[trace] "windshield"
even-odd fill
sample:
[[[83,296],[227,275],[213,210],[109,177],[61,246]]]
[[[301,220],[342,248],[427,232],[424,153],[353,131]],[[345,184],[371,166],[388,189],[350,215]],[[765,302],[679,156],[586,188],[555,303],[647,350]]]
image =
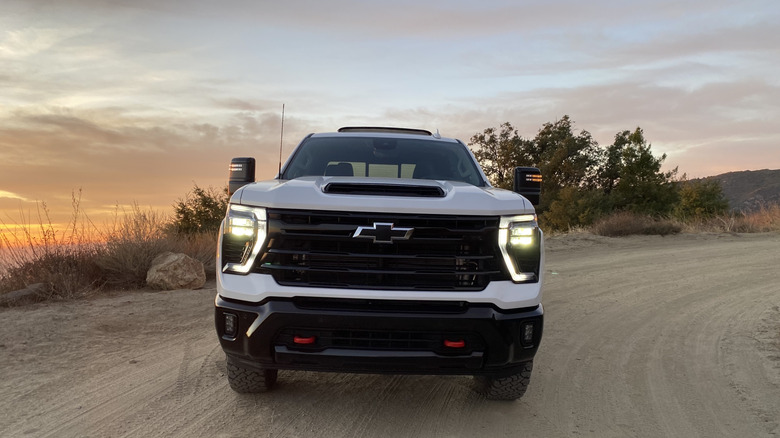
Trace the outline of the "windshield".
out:
[[[371,137],[314,137],[308,139],[298,148],[285,169],[281,179],[293,179],[306,176],[341,176],[424,179],[459,181],[478,186],[485,185],[481,175],[468,150],[462,144],[439,141],[428,141],[415,139]]]

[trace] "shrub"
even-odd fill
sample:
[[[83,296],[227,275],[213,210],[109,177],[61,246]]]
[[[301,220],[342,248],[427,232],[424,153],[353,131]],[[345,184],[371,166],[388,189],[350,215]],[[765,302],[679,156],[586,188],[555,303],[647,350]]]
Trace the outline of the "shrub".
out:
[[[733,215],[729,217],[729,229],[723,231],[741,232],[744,233],[780,231],[780,205],[774,204],[767,206],[763,206],[760,210],[752,212]]]
[[[568,187],[561,190],[558,198],[552,202],[549,209],[540,215],[540,222],[548,231],[566,231],[591,224],[606,211],[610,209],[608,197],[599,191],[594,190],[586,191]]]
[[[72,223],[58,231],[51,223],[45,203],[38,204],[37,224],[22,216],[21,223],[7,224],[0,222],[0,249],[3,259],[0,268],[0,294],[25,288],[34,284],[42,284],[39,293],[27,300],[67,299],[107,289],[129,289],[145,287],[146,274],[154,258],[162,252],[180,252],[204,262],[207,278],[215,278],[216,231],[182,234],[172,232],[169,218],[150,209],[145,210],[135,205],[128,211],[117,209],[112,223],[100,228],[96,227],[80,209],[80,196],[74,195]]]
[[[100,250],[100,246],[90,237],[93,227],[80,208],[81,191],[72,193],[73,216],[70,223],[62,230],[56,230],[51,222],[49,212],[45,202],[37,204],[37,225],[22,214],[20,222],[12,224],[0,223],[4,229],[0,236],[5,262],[0,271],[0,293],[21,289],[33,284],[43,284],[44,294],[35,299],[69,298],[86,293],[102,286],[99,270],[95,263],[95,256]]]
[[[174,205],[174,212],[175,216],[171,226],[173,232],[181,234],[207,233],[214,233],[218,230],[226,211],[229,199],[227,189],[220,190],[210,187],[203,189],[196,184],[190,193],[186,194],[184,199],[178,200]]]
[[[104,245],[97,257],[97,264],[101,269],[107,285],[116,289],[127,289],[144,287],[146,283],[146,275],[155,257],[164,252],[184,253],[202,262],[206,270],[207,278],[215,277],[216,232],[202,232],[183,234],[171,233],[170,223],[166,217],[152,210],[142,210],[135,204],[132,210],[124,214],[122,218],[117,217],[112,228],[106,236]]]
[[[675,216],[682,220],[688,220],[705,219],[725,215],[729,206],[728,201],[722,191],[720,182],[716,180],[694,180],[694,181],[682,181],[679,186],[679,201],[675,208],[674,212]]]
[[[680,224],[667,219],[659,219],[648,216],[626,211],[612,214],[595,222],[592,229],[595,234],[610,237],[614,237],[634,235],[663,235],[676,234],[681,232],[683,228]]]
[[[115,289],[125,289],[141,287],[145,286],[146,274],[154,258],[161,253],[170,250],[170,245],[164,231],[167,222],[166,218],[151,210],[143,210],[134,204],[130,212],[123,212],[121,217],[116,213],[113,223],[103,236],[104,243],[100,251],[96,256],[96,262],[100,269],[105,284]]]

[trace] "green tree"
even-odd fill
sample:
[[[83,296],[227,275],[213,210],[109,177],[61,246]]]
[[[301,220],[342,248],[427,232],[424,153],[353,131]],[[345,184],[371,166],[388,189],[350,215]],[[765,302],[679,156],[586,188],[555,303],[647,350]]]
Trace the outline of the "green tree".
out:
[[[598,145],[589,132],[584,130],[575,135],[573,131],[573,123],[567,115],[553,123],[545,123],[531,143],[529,143],[528,157],[541,171],[543,176],[542,201],[539,211],[545,212],[559,196],[559,192],[566,188],[573,188],[583,190],[593,185],[593,171],[599,156]]]
[[[661,168],[667,154],[657,158],[652,154],[651,147],[646,141],[641,128],[637,128],[632,132],[627,130],[616,134],[614,143],[607,148],[599,168],[597,179],[598,185],[605,194],[609,195],[612,207],[618,210],[627,210],[637,213],[655,215],[671,213],[677,201],[677,194],[674,178],[677,172],[676,168],[668,172],[662,172]]]
[[[226,211],[229,199],[227,192],[227,188],[220,190],[210,187],[204,189],[195,184],[194,188],[186,194],[184,199],[179,199],[174,205],[175,217],[171,227],[174,232],[186,234],[217,232]]]
[[[532,141],[522,138],[517,131],[509,122],[505,122],[499,129],[493,128],[487,128],[481,133],[476,134],[471,138],[470,145],[479,147],[474,153],[488,178],[494,186],[507,189],[512,189],[513,185],[514,167],[523,166],[534,166],[535,162],[530,157],[528,153]]]
[[[490,128],[472,137],[470,145],[477,148],[475,155],[493,185],[504,188],[512,188],[513,168],[519,166],[537,166],[543,175],[541,204],[537,209],[544,224],[554,229],[566,229],[581,225],[588,225],[601,216],[614,210],[626,210],[641,214],[662,215],[671,213],[677,201],[677,189],[674,180],[677,170],[662,173],[661,168],[666,156],[654,157],[641,128],[619,132],[612,145],[602,149],[587,131],[574,132],[574,124],[567,115],[560,120],[544,124],[534,139],[523,139],[508,121],[498,129]]]
[[[679,185],[679,201],[675,208],[674,215],[683,220],[696,219],[704,219],[727,213],[728,212],[729,204],[722,190],[720,182],[716,180],[695,180],[691,181],[682,181]]]
[[[476,147],[475,156],[493,185],[498,187],[511,189],[513,184],[513,171],[515,167],[522,166],[538,167],[544,175],[542,190],[542,204],[539,208],[540,212],[546,210],[556,197],[558,192],[565,187],[582,187],[590,184],[598,153],[597,144],[586,130],[576,135],[573,132],[573,123],[567,115],[563,118],[553,123],[546,123],[533,139],[522,138],[514,127],[508,122],[501,125],[500,129],[489,128],[471,138],[470,146]]]

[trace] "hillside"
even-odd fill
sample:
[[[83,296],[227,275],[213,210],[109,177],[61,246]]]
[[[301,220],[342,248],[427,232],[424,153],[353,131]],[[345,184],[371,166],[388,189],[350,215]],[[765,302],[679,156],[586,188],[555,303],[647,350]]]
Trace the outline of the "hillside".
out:
[[[725,195],[732,209],[746,211],[755,211],[766,205],[773,204],[780,204],[780,170],[758,170],[756,171],[745,171],[731,172],[706,178],[720,181]]]

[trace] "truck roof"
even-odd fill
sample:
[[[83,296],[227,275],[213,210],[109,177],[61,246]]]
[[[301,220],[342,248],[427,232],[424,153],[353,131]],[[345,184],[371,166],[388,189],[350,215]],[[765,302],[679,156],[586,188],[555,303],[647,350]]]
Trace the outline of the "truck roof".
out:
[[[351,126],[339,128],[337,132],[327,132],[310,134],[314,137],[364,137],[368,136],[376,138],[412,138],[424,140],[429,140],[460,143],[457,139],[442,137],[437,131],[435,134],[423,129],[392,127],[367,127]]]

